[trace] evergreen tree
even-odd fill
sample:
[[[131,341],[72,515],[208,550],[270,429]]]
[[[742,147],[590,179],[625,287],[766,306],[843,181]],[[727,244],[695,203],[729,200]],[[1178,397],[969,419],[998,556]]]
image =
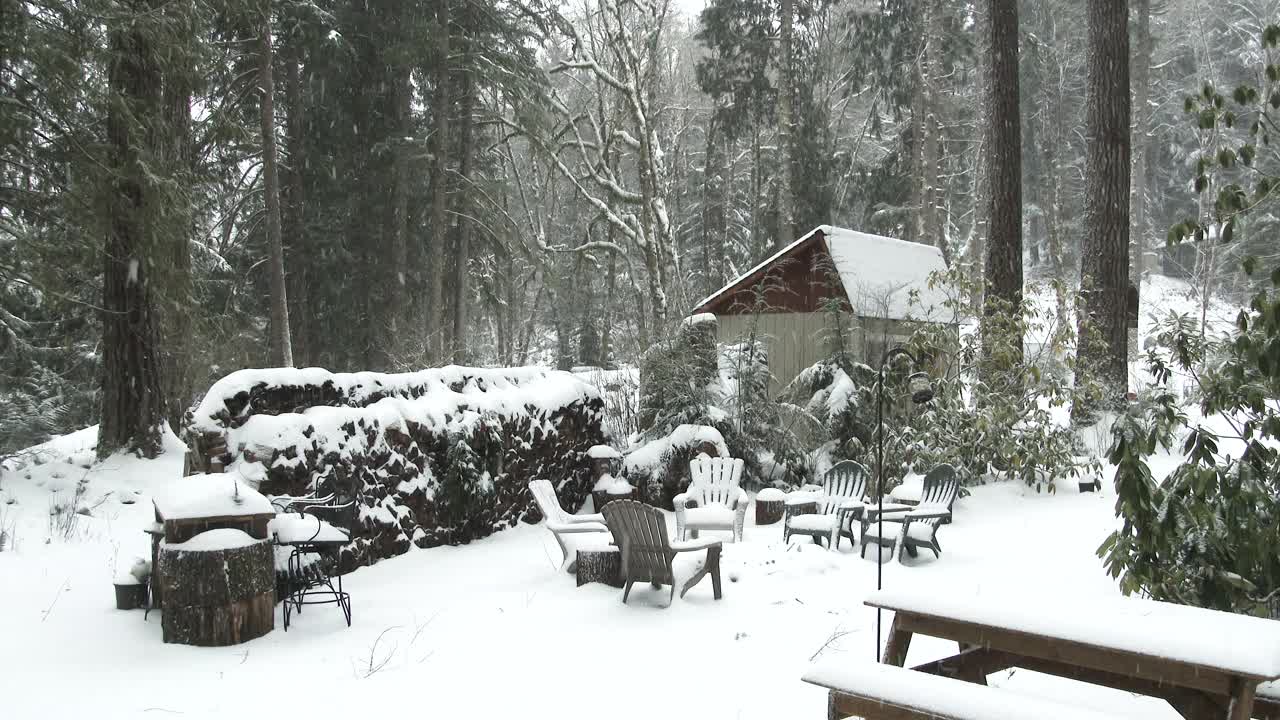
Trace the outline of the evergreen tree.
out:
[[[1095,377],[1105,385],[1109,401],[1117,401],[1127,389],[1127,319],[1129,271],[1130,116],[1128,6],[1126,1],[1090,0],[1088,18],[1089,30],[1087,132],[1090,141],[1087,152],[1085,222],[1081,270],[1081,290],[1084,296],[1084,313],[1080,318],[1077,371]],[[1073,410],[1078,418],[1086,416],[1088,407]]]

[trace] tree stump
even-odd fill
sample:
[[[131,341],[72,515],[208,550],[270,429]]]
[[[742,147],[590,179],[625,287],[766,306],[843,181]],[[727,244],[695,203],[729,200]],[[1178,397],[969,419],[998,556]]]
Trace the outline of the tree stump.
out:
[[[590,582],[599,582],[618,588],[623,587],[623,580],[621,574],[621,555],[617,547],[604,549],[592,550],[577,550],[576,581],[579,587]]]
[[[758,497],[755,502],[755,525],[768,525],[776,523],[782,520],[784,512],[785,500],[760,500]]]
[[[634,489],[624,493],[618,493],[611,491],[593,491],[592,494],[594,512],[598,513],[602,512],[603,507],[610,502],[617,500],[630,499],[634,499]]]
[[[184,549],[181,545],[161,545],[157,579],[164,598],[162,632],[164,642],[202,646],[221,646],[237,644],[262,636],[274,628],[275,582],[272,545],[264,540],[239,547],[203,550]]]
[[[142,608],[146,605],[147,595],[147,585],[135,581],[130,582],[118,582],[114,584],[117,610],[130,610]]]

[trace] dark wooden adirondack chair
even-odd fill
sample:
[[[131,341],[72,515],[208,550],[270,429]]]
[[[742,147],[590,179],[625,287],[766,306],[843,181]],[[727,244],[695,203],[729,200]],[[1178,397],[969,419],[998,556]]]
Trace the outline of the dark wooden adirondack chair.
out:
[[[790,494],[786,502],[784,520],[784,544],[792,534],[813,536],[815,543],[825,539],[829,549],[837,549],[842,537],[848,537],[852,543],[858,541],[853,529],[856,522],[860,525],[863,513],[868,473],[864,466],[850,459],[835,464],[824,476],[824,483],[820,493],[802,491]],[[816,502],[817,513],[810,512]]]
[[[940,547],[936,535],[938,527],[951,519],[953,506],[959,490],[959,482],[955,468],[949,464],[942,464],[935,467],[924,477],[920,503],[911,510],[885,514],[883,535],[879,529],[879,523],[864,521],[862,544],[863,557],[868,543],[880,546],[893,546],[900,542],[899,553],[905,552],[916,558],[918,548],[926,548],[934,552],[936,557],[940,557]]]
[[[647,582],[657,585],[671,585],[671,598],[669,603],[674,601],[676,588],[672,562],[679,553],[706,550],[705,564],[679,589],[681,597],[707,574],[711,574],[715,599],[721,599],[720,553],[722,545],[719,540],[708,539],[672,542],[668,538],[665,519],[660,510],[636,501],[616,500],[602,508],[607,524],[621,550],[622,576],[625,581],[623,603],[627,601],[632,585],[636,582]]]

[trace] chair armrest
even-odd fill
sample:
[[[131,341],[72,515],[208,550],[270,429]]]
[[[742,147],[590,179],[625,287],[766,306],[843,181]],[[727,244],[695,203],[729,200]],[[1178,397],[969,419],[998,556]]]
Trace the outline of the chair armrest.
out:
[[[565,515],[566,524],[583,523],[588,523],[607,524],[603,515],[599,513],[594,514],[572,515]]]
[[[672,541],[670,544],[671,549],[677,553],[709,549],[710,547],[722,547],[722,541],[717,539],[707,538],[682,541]]]
[[[609,532],[609,528],[605,524],[599,523],[571,523],[551,522],[549,521],[546,526],[552,531],[556,533],[563,533],[567,534],[580,533]]]
[[[745,511],[745,509],[750,502],[750,496],[744,488],[738,487],[735,499],[734,498],[735,509],[741,509]]]
[[[784,505],[787,506],[810,503],[816,503],[818,500],[818,495],[814,493],[800,490],[788,493],[784,499]]]
[[[687,508],[689,503],[692,503],[695,508],[700,505],[699,499],[687,491],[676,495],[673,499],[673,505],[676,510],[680,511]]]
[[[910,520],[919,520],[940,519],[950,517],[952,513],[944,508],[942,509],[912,510],[905,513],[904,517]]]

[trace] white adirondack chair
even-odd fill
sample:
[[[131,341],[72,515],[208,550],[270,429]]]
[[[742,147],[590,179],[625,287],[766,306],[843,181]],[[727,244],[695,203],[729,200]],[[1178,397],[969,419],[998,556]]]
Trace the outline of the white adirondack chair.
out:
[[[712,458],[701,454],[690,462],[691,482],[688,489],[673,499],[676,515],[676,535],[681,540],[686,539],[686,533],[693,538],[697,538],[699,530],[732,530],[734,542],[741,541],[749,497],[740,484],[744,460],[733,458]]]
[[[563,559],[561,567],[562,571],[573,573],[576,568],[576,544],[572,547],[566,543],[566,536],[586,534],[591,534],[592,545],[607,546],[612,540],[603,515],[597,514],[574,515],[566,512],[561,506],[552,484],[547,480],[533,480],[528,483],[529,489],[546,520],[546,526],[551,531],[562,551]]]

